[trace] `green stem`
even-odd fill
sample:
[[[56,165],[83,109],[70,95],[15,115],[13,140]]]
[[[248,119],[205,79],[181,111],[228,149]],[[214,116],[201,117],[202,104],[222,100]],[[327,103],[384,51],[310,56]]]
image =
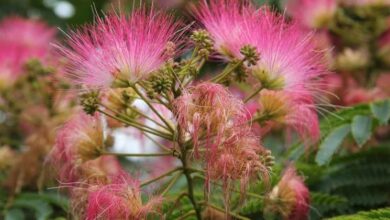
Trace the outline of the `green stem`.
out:
[[[181,193],[180,193],[174,201],[173,205],[172,206],[168,211],[166,214],[167,217],[171,215],[171,214],[179,203],[181,199],[185,197],[186,195],[188,198],[188,194],[187,192],[183,192]]]
[[[193,206],[198,220],[201,220],[201,212],[195,199],[194,194],[193,183],[191,175],[191,170],[188,168],[187,163],[187,150],[182,148],[182,155],[181,159],[183,167],[183,172],[185,176],[187,181],[188,193],[188,197],[190,200]]]
[[[140,96],[151,109],[163,122],[173,133],[175,131],[172,125],[158,112],[150,102],[148,98],[145,97],[142,93],[137,87],[138,86],[134,84],[132,87],[136,93]]]
[[[164,133],[160,131],[153,129],[151,131],[149,127],[147,128],[140,124],[132,122],[108,113],[100,109],[97,110],[97,111],[107,116],[117,120],[129,126],[135,127],[136,128],[142,131],[147,132],[154,135],[161,137],[168,140],[172,140],[172,136],[169,134]]]
[[[143,187],[159,180],[176,172],[182,169],[183,168],[180,167],[176,168],[165,173],[157,177],[147,181],[141,184],[141,187]]]
[[[243,101],[245,102],[243,103],[246,103],[260,92],[263,88],[264,87],[260,87]]]
[[[160,195],[163,196],[165,196],[169,191],[175,184],[182,174],[182,172],[180,172],[176,174],[171,180],[168,184],[166,188],[164,190]]]
[[[166,151],[172,151],[172,149],[170,149],[170,148],[163,145],[155,140],[147,134],[144,134],[145,136],[155,144],[162,149]]]
[[[218,83],[222,82],[222,80],[223,80],[235,70],[243,64],[244,60],[240,60],[240,61],[234,64],[229,64],[222,73],[221,73],[217,75],[213,78],[212,77],[211,82]]]
[[[134,111],[138,114],[152,122],[161,127],[167,130],[169,130],[168,128],[155,120],[143,113],[136,108],[132,106],[128,105],[126,106],[128,107]]]
[[[245,217],[238,214],[232,212],[228,212],[230,216],[232,216],[238,219],[245,220],[250,220],[250,218]],[[210,203],[205,203],[205,205],[217,210],[222,212],[226,212],[226,210],[222,209],[223,208],[217,207],[217,206]]]
[[[178,220],[182,220],[186,219],[191,216],[196,214],[197,213],[193,210],[192,210],[188,212],[182,216],[178,218]]]
[[[151,127],[147,126],[144,124],[138,122],[124,114],[121,113],[115,110],[110,108],[107,106],[103,104],[98,104],[100,105],[106,109],[110,111],[116,115],[117,116],[121,116],[125,118],[123,119],[129,120],[129,122],[137,124],[146,128],[152,130],[159,132],[161,131],[156,129],[155,129]],[[169,132],[170,132],[168,128],[163,125],[162,125],[144,114],[140,112],[133,107],[128,105],[125,105],[128,107],[150,120],[158,125]]]
[[[248,121],[247,123],[252,124],[253,122],[257,122],[262,123],[270,119],[272,117],[267,114],[262,114],[264,115],[261,115],[257,117],[255,117]]]
[[[248,192],[244,192],[245,195],[250,196],[254,198],[260,199],[264,199],[264,197],[256,194],[254,193]],[[195,177],[193,178],[199,178],[203,180],[207,180],[206,179],[203,175],[197,174],[193,176]],[[233,188],[230,188],[228,189],[234,192],[242,194],[240,193],[244,193],[239,190],[237,190]],[[214,181],[209,181],[213,184],[217,186],[223,187],[223,185]]]

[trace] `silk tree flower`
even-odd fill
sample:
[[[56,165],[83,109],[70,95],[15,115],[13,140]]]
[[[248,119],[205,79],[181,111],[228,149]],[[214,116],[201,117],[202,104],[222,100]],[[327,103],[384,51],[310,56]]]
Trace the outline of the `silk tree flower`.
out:
[[[285,172],[282,178],[276,186],[275,186],[266,200],[266,210],[279,213],[284,219],[289,220],[301,220],[308,219],[309,205],[309,190],[305,185],[303,179],[297,175],[295,170],[293,167],[289,167]]]
[[[301,91],[300,93],[294,93],[283,91],[262,90],[260,94],[259,103],[260,104],[259,111],[261,116],[278,123],[284,124],[296,131],[304,141],[314,141],[318,140],[320,136],[320,132],[318,116],[316,112],[316,108],[313,99],[310,95],[310,91],[305,94]]]
[[[235,133],[226,139],[219,145],[216,153],[212,154],[206,155],[208,161],[206,167],[207,176],[209,180],[221,180],[224,184],[226,192],[230,191],[228,188],[231,181],[239,180],[243,192],[244,191],[250,180],[259,176],[263,178],[263,180],[267,182],[270,169],[271,169],[268,156],[270,156],[266,149],[260,145],[260,140],[253,135],[248,126],[246,128],[244,125],[242,129],[237,127]]]
[[[167,47],[171,47],[172,42],[179,43],[179,35],[178,30],[180,23],[174,21],[172,17],[155,10],[146,11],[146,9],[140,9],[135,11],[128,17],[121,15],[110,15],[97,19],[95,24],[85,26],[80,30],[75,31],[71,33],[68,42],[68,47],[62,46],[58,46],[63,55],[70,60],[67,69],[67,73],[76,83],[91,87],[105,88],[110,87],[117,78],[133,83],[146,78],[154,71],[160,68],[171,57],[171,51],[167,52]]]
[[[337,0],[318,0],[314,1],[310,0],[288,0],[287,3],[286,8],[289,14],[296,20],[305,27],[310,28],[322,28],[327,26],[327,25],[333,17],[337,9]]]
[[[182,96],[175,100],[175,113],[178,123],[183,129],[183,131],[188,133],[191,135],[194,145],[196,157],[198,151],[197,150],[199,140],[204,136],[207,138],[207,148],[210,150],[215,150],[222,140],[227,134],[229,129],[234,129],[236,123],[242,123],[246,119],[245,115],[243,103],[232,95],[224,86],[214,83],[204,82],[196,85],[184,92]]]
[[[137,180],[129,178],[128,175],[123,175],[115,180],[111,183],[106,185],[99,185],[89,188],[88,193],[86,210],[85,211],[85,219],[89,220],[110,219],[145,219],[147,215],[154,212],[157,213],[157,206],[162,202],[160,198],[151,198],[147,204],[142,204],[140,184]]]
[[[198,19],[211,35],[215,43],[216,50],[225,58],[229,60],[233,58],[242,59],[241,49],[247,45],[254,46],[260,56],[260,60],[251,69],[254,77],[261,82],[263,88],[276,89],[280,89],[297,92],[303,87],[314,92],[318,86],[317,80],[326,72],[324,61],[323,53],[316,51],[312,39],[312,35],[303,30],[299,24],[293,22],[287,23],[283,16],[279,16],[266,7],[255,10],[250,3],[242,4],[235,0],[217,0],[210,3],[203,2],[201,5],[193,10]]]
[[[321,76],[325,74],[326,70],[324,63],[323,53],[315,50],[315,46],[312,41],[312,36],[301,29],[297,23],[286,23],[285,19],[271,12],[266,8],[261,11],[258,21],[252,29],[256,29],[255,33],[248,34],[250,44],[257,48],[260,58],[256,65],[252,67],[253,76],[261,82],[263,88],[282,90],[295,93],[299,93],[303,90],[311,91],[311,96],[316,96],[320,93],[317,89],[320,83],[319,80]]]
[[[15,17],[9,17],[4,19],[0,23],[0,85],[7,86],[4,84],[12,84],[23,72],[23,65],[30,59],[35,58],[42,59],[46,58],[50,50],[50,44],[54,39],[56,33],[55,29],[51,28],[44,23],[40,21]]]
[[[86,114],[82,112],[78,113],[58,131],[55,145],[50,154],[50,160],[59,170],[59,177],[61,182],[69,182],[78,181],[80,169],[78,169],[83,163],[95,159],[100,156],[101,151],[104,150],[104,129],[102,120],[99,114],[92,116]]]
[[[227,0],[216,0],[210,1],[202,0],[200,4],[192,7],[192,11],[197,19],[211,35],[214,42],[214,48],[220,54],[216,56],[221,59],[230,60],[236,58],[236,56],[240,54],[240,49],[247,44],[246,39],[242,37],[247,34],[248,26],[251,22],[254,22],[256,11],[254,6],[249,1]]]

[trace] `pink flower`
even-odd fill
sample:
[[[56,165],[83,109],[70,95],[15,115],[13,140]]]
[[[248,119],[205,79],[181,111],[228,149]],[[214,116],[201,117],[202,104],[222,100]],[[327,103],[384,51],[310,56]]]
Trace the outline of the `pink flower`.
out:
[[[177,33],[180,23],[174,22],[172,17],[154,10],[146,11],[146,9],[135,10],[129,18],[122,15],[109,15],[99,20],[98,18],[95,25],[87,25],[78,31],[70,33],[70,38],[68,42],[69,47],[58,46],[61,52],[70,60],[70,64],[67,69],[68,74],[77,83],[92,87],[110,87],[116,78],[127,81],[136,82],[141,79],[145,79],[154,71],[158,69],[170,58],[171,54],[167,50],[168,47],[172,47],[172,43],[179,43],[178,39],[181,33]]]
[[[56,166],[59,171],[59,177],[61,182],[68,183],[78,181],[80,178],[80,166],[86,162],[95,159],[100,156],[100,151],[104,149],[104,138],[103,125],[99,115],[91,116],[81,112],[77,114],[58,131],[55,145],[50,154],[49,160]]]
[[[226,59],[237,58],[241,60],[242,56],[240,52],[241,48],[248,44],[255,47],[261,58],[252,69],[253,76],[259,80],[264,88],[277,89],[282,89],[298,93],[303,89],[313,91],[314,96],[318,84],[317,79],[325,73],[326,69],[324,63],[323,54],[315,50],[315,46],[311,40],[312,35],[307,33],[296,23],[287,23],[282,16],[277,15],[265,7],[255,10],[251,4],[242,4],[235,0],[216,0],[208,4],[205,0],[198,8],[194,10],[197,17],[211,35],[215,43],[216,50]]]
[[[240,54],[239,51],[247,43],[244,36],[251,33],[247,33],[249,25],[255,21],[255,7],[247,1],[229,0],[216,0],[210,1],[202,0],[199,6],[193,8],[193,13],[200,22],[211,35],[214,42],[215,50],[220,54],[219,58],[229,60]]]
[[[319,92],[315,90],[319,83],[318,78],[325,73],[326,69],[323,63],[323,54],[315,50],[315,46],[311,40],[311,36],[305,32],[295,23],[286,23],[283,18],[276,15],[264,8],[261,14],[259,20],[254,28],[258,29],[254,33],[250,33],[249,38],[250,44],[256,47],[260,55],[260,59],[252,69],[254,77],[258,79],[264,88],[275,89],[281,89],[290,92],[298,93],[310,91],[314,97]]]
[[[195,148],[195,153],[197,154],[198,141],[204,136],[207,138],[207,147],[210,149],[215,149],[221,141],[223,135],[226,135],[229,129],[233,129],[238,122],[243,123],[245,118],[245,114],[242,102],[234,97],[224,86],[217,84],[206,82],[204,82],[190,88],[180,97],[175,101],[176,115],[179,124],[183,127],[184,131],[189,133],[192,137]]]
[[[320,134],[319,122],[318,118],[313,100],[308,91],[305,95],[303,92],[299,93],[295,93],[283,91],[277,91],[263,90],[260,94],[260,114],[270,118],[273,121],[284,124],[296,131],[300,135],[302,140],[309,141],[307,140],[314,141],[319,140]]]
[[[22,74],[23,70],[23,66],[28,59],[36,58],[43,59],[48,55],[50,47],[50,42],[52,42],[56,33],[55,29],[49,27],[44,23],[40,21],[26,19],[18,17],[8,17],[0,22],[0,84],[10,84]]]
[[[206,170],[210,179],[213,180],[222,180],[226,187],[230,181],[239,180],[243,189],[248,185],[250,179],[252,179],[259,174],[266,180],[269,172],[269,167],[263,161],[267,151],[260,145],[260,140],[251,133],[249,129],[245,129],[235,128],[238,130],[230,137],[223,141],[218,148],[216,153],[207,155],[208,161]]]
[[[277,212],[282,215],[283,219],[292,220],[301,220],[308,219],[309,205],[309,191],[301,177],[297,175],[295,170],[293,167],[289,167],[285,172],[282,178],[279,182],[273,189],[266,201],[266,210],[269,210],[273,212]]]
[[[162,201],[158,198],[151,198],[148,203],[144,204],[142,202],[140,185],[138,181],[130,178],[127,174],[122,176],[111,183],[107,185],[99,185],[89,188],[85,219],[89,220],[102,219],[144,219],[149,214],[156,212],[156,206]]]
[[[310,28],[321,28],[326,26],[330,21],[335,13],[337,9],[337,1],[335,0],[289,0],[286,7],[289,14],[301,24],[305,27]]]

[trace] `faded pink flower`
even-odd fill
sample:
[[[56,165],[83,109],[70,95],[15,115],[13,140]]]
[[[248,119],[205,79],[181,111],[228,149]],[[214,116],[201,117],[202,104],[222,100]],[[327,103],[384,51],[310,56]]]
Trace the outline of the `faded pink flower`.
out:
[[[43,59],[48,55],[50,48],[50,44],[54,39],[56,33],[55,29],[49,27],[44,23],[40,21],[15,17],[9,17],[4,19],[0,23],[0,85],[6,86],[8,84],[12,84],[23,72],[23,66],[28,59],[36,58]]]
[[[260,144],[260,140],[251,133],[249,129],[243,128],[244,129],[236,128],[236,132],[219,145],[216,153],[205,155],[209,157],[206,169],[208,177],[212,180],[222,180],[226,188],[228,186],[230,181],[239,180],[244,191],[250,180],[260,175],[266,181],[268,180],[269,168],[265,162],[266,151]]]
[[[319,122],[314,102],[308,91],[307,94],[302,93],[295,93],[283,91],[277,91],[261,90],[259,102],[260,104],[259,110],[261,115],[268,117],[273,121],[284,124],[296,131],[301,136],[302,140],[309,141],[307,140],[315,141],[319,139],[320,133]]]
[[[146,216],[154,212],[157,213],[157,207],[162,200],[158,198],[152,198],[145,204],[142,203],[140,185],[138,181],[130,178],[127,174],[106,185],[99,185],[89,188],[85,219],[90,220],[126,219],[145,219]]]
[[[175,102],[175,109],[178,122],[184,130],[184,132],[188,132],[192,137],[195,148],[195,153],[197,156],[197,149],[199,140],[203,137],[206,137],[207,147],[212,150],[216,148],[221,142],[224,135],[225,137],[229,129],[234,129],[236,123],[243,123],[245,118],[245,114],[242,102],[234,97],[224,86],[217,84],[206,82],[204,82],[190,88],[180,97]]]
[[[79,167],[86,162],[95,159],[100,156],[100,151],[104,149],[104,138],[103,125],[100,116],[96,113],[93,117],[82,112],[78,113],[58,131],[55,145],[50,154],[50,161],[56,166],[59,171],[59,177],[61,182],[68,183],[78,181],[80,178],[80,171]]]
[[[305,185],[303,179],[297,175],[295,170],[293,167],[289,167],[285,172],[282,178],[279,182],[274,188],[266,200],[266,210],[279,213],[284,219],[289,220],[301,220],[308,219],[309,209],[309,190]]]
[[[160,68],[172,55],[167,51],[167,47],[172,47],[172,43],[179,43],[178,39],[181,34],[177,32],[180,23],[174,22],[173,18],[153,9],[149,11],[145,9],[140,9],[133,12],[129,18],[123,15],[108,15],[101,19],[97,19],[96,24],[84,26],[82,29],[71,33],[68,42],[69,47],[58,46],[60,50],[70,61],[68,68],[68,74],[77,83],[92,87],[110,87],[116,78],[134,83],[141,79],[145,79],[154,71]]]
[[[289,14],[296,20],[305,27],[310,28],[321,28],[325,27],[330,21],[333,17],[337,9],[337,0],[288,0],[287,3],[286,8]]]

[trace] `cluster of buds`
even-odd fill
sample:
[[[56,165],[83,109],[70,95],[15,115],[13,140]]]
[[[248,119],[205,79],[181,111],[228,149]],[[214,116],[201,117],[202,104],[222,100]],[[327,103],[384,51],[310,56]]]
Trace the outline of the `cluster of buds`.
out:
[[[205,30],[204,29],[200,29],[195,31],[194,31],[191,36],[191,40],[194,42],[196,49],[197,47],[199,51],[198,52],[199,56],[200,56],[207,59],[209,56],[213,48],[213,42],[211,38],[209,33]]]
[[[96,112],[99,107],[99,92],[95,91],[93,91],[91,92],[82,94],[80,97],[80,104],[83,108],[84,111],[88,114],[92,115]]]

